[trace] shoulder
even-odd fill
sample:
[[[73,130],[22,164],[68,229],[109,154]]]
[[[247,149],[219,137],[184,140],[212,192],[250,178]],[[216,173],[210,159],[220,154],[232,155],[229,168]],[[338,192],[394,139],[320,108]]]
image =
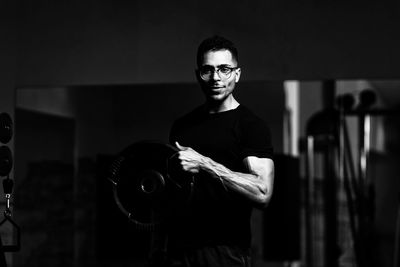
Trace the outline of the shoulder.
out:
[[[240,108],[240,113],[235,130],[242,148],[242,158],[245,158],[249,156],[255,156],[261,158],[273,158],[273,152],[270,129],[267,123],[249,109],[244,106]]]
[[[267,123],[252,111],[248,108],[245,106],[240,105],[238,108],[238,123],[244,127],[252,126],[256,126],[264,128],[269,128]]]
[[[244,118],[247,119],[261,120],[259,116],[257,115],[251,110],[246,106],[242,105],[240,105],[237,109],[239,114]]]
[[[179,117],[174,121],[174,125],[178,125],[185,124],[192,122],[204,116],[204,110],[203,106],[198,106],[189,112]]]

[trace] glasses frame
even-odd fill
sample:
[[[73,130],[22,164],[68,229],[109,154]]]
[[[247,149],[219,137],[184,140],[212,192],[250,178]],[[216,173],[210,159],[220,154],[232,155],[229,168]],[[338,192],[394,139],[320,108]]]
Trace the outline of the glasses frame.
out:
[[[212,72],[208,78],[207,77],[203,77],[202,72],[202,68],[201,66],[198,70],[198,73],[200,77],[203,81],[207,81],[211,80],[211,78],[216,71],[220,79],[225,80],[229,79],[234,71],[240,68],[241,67],[232,67],[223,65],[216,68],[213,68]],[[221,70],[222,68],[226,68],[230,69],[228,76],[224,76],[226,75],[224,73],[222,78],[221,75]]]

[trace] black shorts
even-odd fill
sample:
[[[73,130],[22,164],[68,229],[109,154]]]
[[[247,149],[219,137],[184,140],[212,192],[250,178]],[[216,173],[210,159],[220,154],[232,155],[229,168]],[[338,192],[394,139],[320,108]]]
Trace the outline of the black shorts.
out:
[[[169,255],[168,263],[168,267],[251,267],[250,256],[250,249],[244,249],[237,247],[222,245],[217,245],[215,246],[210,246],[198,248],[192,248],[174,252]]]

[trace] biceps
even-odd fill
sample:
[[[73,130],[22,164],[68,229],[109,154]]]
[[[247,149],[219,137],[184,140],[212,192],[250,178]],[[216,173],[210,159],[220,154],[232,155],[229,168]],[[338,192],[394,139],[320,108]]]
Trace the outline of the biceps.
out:
[[[263,179],[267,179],[268,177],[272,177],[273,179],[274,169],[274,164],[272,160],[268,158],[260,158],[253,156],[249,156],[251,157],[246,157],[244,160],[245,165],[250,173],[259,176]]]
[[[268,198],[272,195],[274,180],[274,163],[271,159],[265,158],[249,157],[245,159],[245,163],[248,167],[249,172],[257,177],[257,181],[256,182],[258,185],[261,191],[265,193],[268,197]]]

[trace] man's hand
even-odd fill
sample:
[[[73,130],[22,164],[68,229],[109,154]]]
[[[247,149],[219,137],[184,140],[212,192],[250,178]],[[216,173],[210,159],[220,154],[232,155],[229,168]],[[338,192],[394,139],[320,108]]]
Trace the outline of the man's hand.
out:
[[[268,158],[260,158],[253,156],[246,157],[243,161],[248,170],[248,173],[235,172],[205,156],[200,154],[191,148],[182,146],[177,142],[175,142],[176,146],[179,150],[177,158],[178,157],[183,170],[195,174],[202,170],[208,173],[213,177],[220,180],[225,188],[225,184],[229,188],[238,192],[256,203],[258,207],[263,207],[267,205],[272,195],[274,176],[274,162]]]
[[[205,161],[205,157],[194,150],[192,148],[188,147],[181,146],[178,142],[175,142],[176,147],[179,149],[178,156],[177,156],[180,161],[183,170],[192,173],[199,173],[200,170],[202,165]]]

